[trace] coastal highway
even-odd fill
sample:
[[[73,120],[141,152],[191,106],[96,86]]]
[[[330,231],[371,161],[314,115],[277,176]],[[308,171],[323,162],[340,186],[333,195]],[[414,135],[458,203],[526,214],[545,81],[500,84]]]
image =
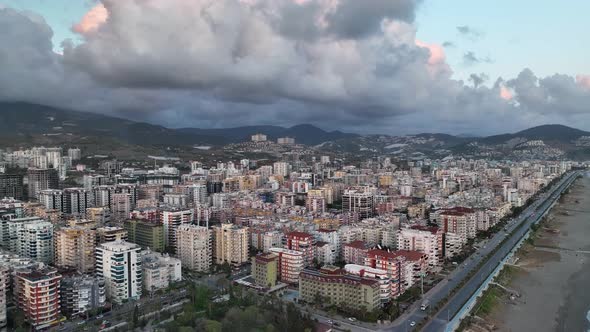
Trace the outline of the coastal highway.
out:
[[[531,225],[540,221],[544,214],[560,196],[563,191],[567,189],[580,173],[576,171],[567,174],[556,184],[548,192],[543,194],[507,226],[507,230],[499,232],[489,241],[484,250],[480,255],[474,254],[468,263],[469,271],[476,267],[493,248],[499,247],[492,257],[486,261],[479,269],[472,278],[470,278],[460,290],[451,297],[447,303],[425,326],[422,331],[429,332],[436,332],[443,331],[446,327],[448,320],[458,313],[462,307],[481,284],[492,272],[500,262],[515,246],[518,242],[529,230]],[[507,238],[505,242],[501,241]]]
[[[566,175],[547,192],[540,196],[519,215],[508,223],[505,230],[500,231],[487,241],[485,245],[469,257],[443,280],[423,296],[430,301],[430,306],[427,312],[420,310],[420,301],[416,302],[399,318],[387,326],[382,327],[380,331],[413,331],[412,322],[418,323],[427,318],[431,314],[430,310],[449,295],[451,291],[468,278],[469,274],[480,265],[487,255],[500,246],[499,250],[479,268],[475,275],[464,284],[462,288],[449,299],[447,304],[439,311],[434,316],[425,326],[423,331],[432,332],[444,331],[448,321],[453,318],[463,305],[481,284],[529,229],[530,225],[537,221],[550,206],[577,176],[579,172],[571,172]],[[507,238],[506,242],[502,243]]]

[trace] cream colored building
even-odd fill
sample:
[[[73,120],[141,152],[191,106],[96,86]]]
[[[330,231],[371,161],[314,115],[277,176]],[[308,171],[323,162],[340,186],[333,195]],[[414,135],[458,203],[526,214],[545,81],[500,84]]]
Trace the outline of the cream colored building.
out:
[[[77,226],[73,227],[65,227],[55,232],[55,265],[59,267],[66,267],[73,268],[82,273],[90,273],[94,271],[95,267],[95,250],[97,238],[96,237],[96,231],[82,226]]]
[[[176,231],[177,239],[177,246],[176,250],[177,256],[181,261],[183,266],[191,270],[202,272],[209,271],[212,261],[211,234],[211,230],[206,227],[194,225],[180,225]]]
[[[364,309],[368,312],[375,310],[381,306],[381,286],[378,280],[373,278],[367,279],[347,274],[344,270],[331,266],[326,266],[320,270],[316,270],[306,269],[301,272],[299,282],[299,290],[300,300],[310,303],[313,303],[319,300],[321,303],[340,306],[341,310],[357,310]]]
[[[229,263],[233,265],[240,265],[248,261],[249,246],[248,233],[248,227],[241,227],[231,224],[221,224],[223,225],[213,227],[213,256],[217,264]]]

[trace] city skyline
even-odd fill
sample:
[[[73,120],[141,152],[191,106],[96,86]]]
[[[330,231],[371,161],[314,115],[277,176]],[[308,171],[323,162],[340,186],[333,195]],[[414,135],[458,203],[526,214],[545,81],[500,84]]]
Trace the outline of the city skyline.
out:
[[[450,6],[440,1],[299,1],[167,1],[83,1],[73,4],[62,1],[20,1],[0,0],[0,22],[9,32],[0,36],[0,42],[11,47],[2,48],[0,83],[0,101],[22,101],[111,115],[173,127],[215,128],[265,124],[289,126],[307,122],[329,130],[337,129],[356,133],[407,134],[426,132],[485,135],[517,131],[537,125],[558,123],[586,130],[590,119],[586,106],[590,100],[590,70],[584,62],[586,55],[575,31],[584,28],[583,14],[589,5],[581,3],[562,8],[550,2],[488,3],[473,4],[462,0]],[[553,25],[540,24],[553,13]]]

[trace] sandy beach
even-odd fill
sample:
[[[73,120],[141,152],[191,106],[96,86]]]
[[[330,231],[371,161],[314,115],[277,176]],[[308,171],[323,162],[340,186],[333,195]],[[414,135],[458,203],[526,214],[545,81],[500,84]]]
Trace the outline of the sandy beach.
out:
[[[520,256],[508,287],[519,292],[522,296],[512,301],[506,295],[501,297],[494,309],[485,319],[494,324],[499,331],[533,331],[537,332],[550,331],[590,331],[590,324],[588,320],[590,303],[590,177],[587,175],[575,182],[568,194],[563,197],[558,205],[552,210],[550,220],[543,224],[543,228],[539,230],[533,246],[528,244]]]

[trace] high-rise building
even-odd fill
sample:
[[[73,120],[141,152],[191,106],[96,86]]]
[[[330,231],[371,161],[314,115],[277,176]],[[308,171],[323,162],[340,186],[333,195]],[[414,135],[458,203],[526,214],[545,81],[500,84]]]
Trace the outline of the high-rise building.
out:
[[[217,264],[228,263],[234,265],[240,265],[248,261],[249,246],[248,235],[248,227],[242,227],[231,224],[222,224],[212,228],[213,232],[213,256]]]
[[[87,208],[89,208],[92,201],[91,192],[85,189],[81,188],[66,188],[63,192],[63,197],[62,212],[69,215],[80,216],[85,216]]]
[[[101,185],[99,186],[93,186],[92,188],[93,206],[98,207],[107,207],[110,209],[112,208],[113,196],[116,192],[115,186]]]
[[[82,273],[92,273],[95,269],[95,250],[97,238],[95,230],[80,226],[66,227],[60,229],[55,232],[55,265],[59,267],[69,268],[73,268]]]
[[[43,190],[50,189],[59,189],[59,178],[57,170],[52,169],[28,168],[28,191],[29,199],[33,199],[37,200],[39,197],[39,192]]]
[[[437,227],[416,226],[409,228],[403,228],[398,231],[397,242],[397,250],[419,251],[428,255],[428,261],[429,269],[431,270],[440,265],[441,262],[444,257],[444,234],[442,230]]]
[[[192,196],[194,205],[209,205],[209,197],[206,184],[195,184],[191,187],[192,191]]]
[[[46,328],[56,323],[60,315],[60,286],[61,276],[55,268],[44,266],[33,266],[25,268],[18,269],[13,273],[14,289],[13,288],[14,302],[17,307],[23,311],[26,319],[37,330]]]
[[[275,162],[273,165],[273,174],[278,175],[285,177],[288,175],[289,175],[290,169],[290,165],[286,162]]]
[[[63,314],[69,318],[82,315],[88,311],[104,307],[106,303],[106,296],[105,283],[104,279],[86,275],[73,275],[69,276],[64,276],[61,282],[60,290],[61,300],[61,307]]]
[[[295,144],[295,139],[290,137],[280,137],[282,138],[278,138],[277,141],[278,144],[289,145]]]
[[[18,174],[6,174],[0,173],[0,199],[5,198],[12,198],[20,200],[24,200],[25,196],[23,176]]]
[[[265,142],[267,140],[267,136],[264,134],[258,133],[251,136],[251,141],[254,142]]]
[[[36,261],[48,264],[53,262],[54,251],[53,242],[53,224],[40,218],[33,217],[27,218],[16,218],[8,221],[8,228],[10,240],[10,250],[15,253],[24,258],[28,258]]]
[[[69,149],[68,150],[68,157],[71,158],[72,161],[80,160],[81,158],[81,150],[78,148],[71,148]]]
[[[101,243],[96,249],[96,276],[104,278],[107,297],[113,302],[119,304],[126,300],[131,299],[136,300],[140,298],[142,291],[142,278],[141,249],[139,245],[123,241]]]
[[[162,224],[158,222],[153,222],[148,220],[134,219],[129,219],[124,222],[124,228],[128,234],[128,241],[134,243],[138,244],[143,248],[148,248],[157,252],[162,252],[165,250],[164,239],[164,228]]]
[[[278,256],[278,276],[279,280],[285,283],[292,284],[297,284],[299,280],[299,276],[300,272],[304,269],[305,265],[305,261],[303,253],[304,252],[282,248],[272,248],[268,251],[275,254]]]
[[[95,187],[106,185],[108,181],[108,179],[106,176],[98,174],[94,175],[88,175],[88,174],[83,176],[83,185],[84,189],[92,191]]]
[[[46,210],[56,210],[61,212],[63,209],[63,191],[56,189],[47,189],[39,192],[38,197],[38,201],[44,206]]]
[[[193,210],[189,209],[179,209],[171,207],[164,207],[160,212],[160,220],[163,224],[164,228],[164,239],[165,247],[175,251],[176,247],[176,231],[178,227],[182,225],[191,223],[194,218],[194,214]]]
[[[294,231],[286,234],[284,240],[285,241],[284,246],[287,249],[294,250],[302,252],[305,262],[306,266],[311,265],[314,259],[315,255],[315,251],[316,239],[310,233],[302,232],[298,232]]]
[[[359,219],[372,218],[374,210],[373,194],[365,187],[358,187],[345,190],[342,196],[342,208],[344,212],[351,212],[358,213]]]
[[[0,328],[4,328],[7,324],[7,287],[10,283],[9,269],[8,266],[0,265]]]
[[[111,208],[112,216],[113,220],[121,222],[129,218],[130,214],[132,210],[133,204],[132,205],[133,198],[132,194],[126,193],[115,193],[112,197],[113,199]]]
[[[177,245],[176,252],[182,263],[188,269],[201,272],[205,272],[209,270],[212,262],[212,252],[211,243],[212,237],[211,230],[206,227],[194,225],[180,225],[177,230]]]

